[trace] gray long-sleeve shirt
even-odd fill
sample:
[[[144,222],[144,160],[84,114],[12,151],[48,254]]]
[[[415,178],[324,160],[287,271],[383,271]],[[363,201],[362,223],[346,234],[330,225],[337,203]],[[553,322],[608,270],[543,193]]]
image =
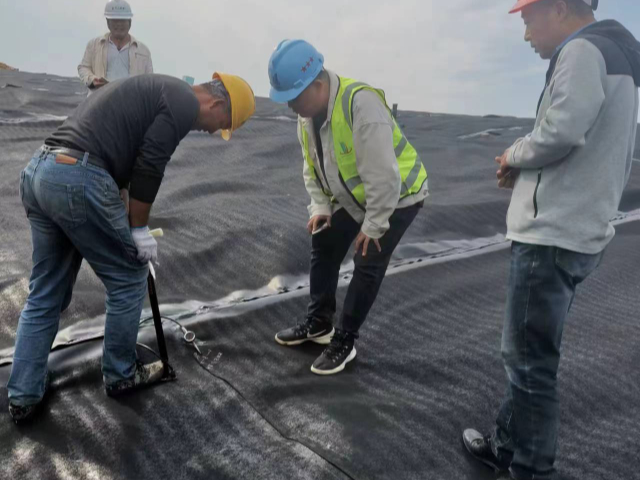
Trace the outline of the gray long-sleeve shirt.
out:
[[[194,126],[199,112],[199,103],[191,87],[185,82],[176,78],[162,75],[146,74],[109,83],[87,98],[65,122],[46,141],[47,145],[73,148],[99,157],[107,163],[107,169],[120,188],[130,185],[130,196],[142,202],[153,203],[163,177],[165,167],[180,142]]]
[[[633,41],[630,48],[623,47],[611,38],[616,32],[628,41],[630,34],[616,22],[606,21],[590,25],[574,39],[567,43],[552,61],[549,80],[541,101],[536,123],[532,133],[516,141],[509,151],[508,164],[521,170],[516,182],[507,218],[508,238],[519,242],[552,246],[593,255],[603,250],[615,234],[610,220],[617,212],[623,190],[629,178],[635,144],[638,110],[638,78],[635,62],[640,56],[634,52]],[[603,24],[612,35],[603,36],[598,34]]]

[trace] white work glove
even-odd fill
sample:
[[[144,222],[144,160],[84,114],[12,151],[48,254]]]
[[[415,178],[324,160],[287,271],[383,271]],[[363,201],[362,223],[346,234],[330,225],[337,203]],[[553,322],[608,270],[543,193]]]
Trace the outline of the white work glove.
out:
[[[146,263],[151,261],[157,264],[157,242],[150,234],[148,226],[143,227],[132,227],[131,230],[132,236],[138,251],[137,259],[142,263]]]

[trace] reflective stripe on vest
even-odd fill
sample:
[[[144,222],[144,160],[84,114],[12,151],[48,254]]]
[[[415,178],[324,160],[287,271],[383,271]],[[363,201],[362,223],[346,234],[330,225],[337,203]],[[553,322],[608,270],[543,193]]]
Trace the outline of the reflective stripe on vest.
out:
[[[325,195],[331,197],[332,201],[335,201],[335,197],[333,197],[329,191],[325,190],[324,185],[318,178],[315,169],[312,159],[313,158],[310,151],[308,133],[302,124],[300,127],[302,133],[303,145],[303,152],[304,158],[309,168],[310,173],[312,178],[322,190]]]
[[[357,170],[356,155],[354,148],[352,125],[353,125],[352,110],[353,97],[359,91],[364,89],[376,92],[392,117],[391,112],[386,103],[384,92],[357,81],[340,77],[340,85],[336,98],[332,115],[331,126],[336,160],[341,177],[355,199],[362,207],[366,202],[364,186]],[[427,178],[427,173],[414,147],[410,144],[393,118],[394,123],[393,138],[394,149],[401,178],[401,188],[400,199],[419,192]],[[308,134],[305,128],[301,128],[303,140],[303,150],[313,178],[317,179],[309,147]]]

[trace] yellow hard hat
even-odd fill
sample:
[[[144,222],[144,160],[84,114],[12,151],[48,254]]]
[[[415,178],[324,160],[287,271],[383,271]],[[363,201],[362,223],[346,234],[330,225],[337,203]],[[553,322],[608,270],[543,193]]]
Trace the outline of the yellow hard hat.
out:
[[[221,134],[223,139],[230,140],[232,132],[238,129],[252,116],[255,111],[255,98],[252,90],[248,83],[238,76],[215,72],[212,78],[220,80],[225,87],[230,97],[231,107],[232,125],[230,130],[222,130]]]

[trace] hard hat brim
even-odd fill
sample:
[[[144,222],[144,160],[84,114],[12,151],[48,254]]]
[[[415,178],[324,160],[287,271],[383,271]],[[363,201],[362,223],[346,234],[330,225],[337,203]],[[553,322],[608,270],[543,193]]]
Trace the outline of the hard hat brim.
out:
[[[526,7],[532,4],[539,2],[541,0],[518,0],[516,4],[512,8],[509,12],[510,14],[517,13],[521,11]],[[590,6],[593,10],[597,10],[597,2],[592,1],[587,1],[583,0],[586,4]]]
[[[521,11],[526,7],[534,3],[536,3],[541,0],[518,0],[516,4],[513,6],[509,12],[509,14],[512,14],[517,13]]]
[[[269,96],[271,100],[277,103],[287,103],[293,100],[299,96],[316,78],[312,78],[299,87],[294,89],[286,90],[281,91],[271,87]]]
[[[116,20],[121,19],[126,20],[130,20],[133,18],[133,14],[129,15],[123,16],[122,15],[118,16],[112,15],[105,15],[106,20],[107,19]]]
[[[230,129],[225,129],[221,130],[221,135],[223,139],[227,141],[231,139],[232,133],[244,125],[255,112],[255,96],[251,87],[245,80],[237,76],[219,72],[215,72],[212,76],[213,79],[217,79],[221,81],[228,93],[231,104],[231,118],[232,124]]]

